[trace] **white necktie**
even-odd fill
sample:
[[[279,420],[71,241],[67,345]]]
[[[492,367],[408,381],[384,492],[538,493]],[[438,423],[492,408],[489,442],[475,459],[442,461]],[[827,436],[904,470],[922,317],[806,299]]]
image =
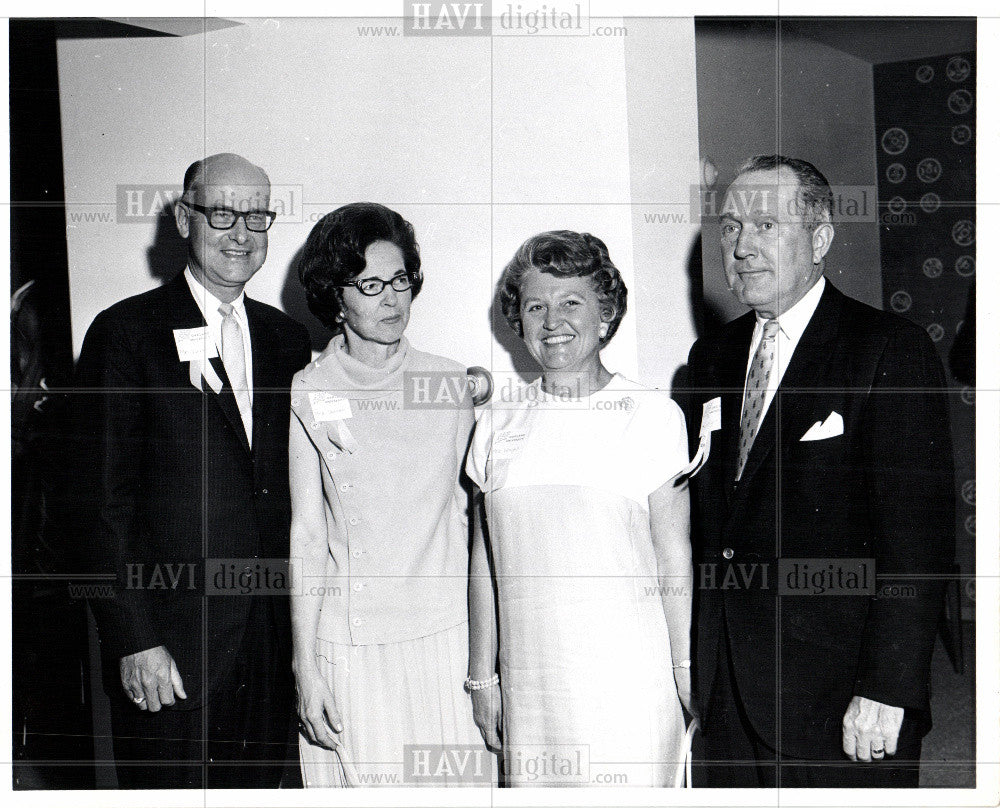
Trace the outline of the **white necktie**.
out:
[[[754,357],[747,379],[740,428],[740,441],[736,481],[740,479],[762,419],[763,407],[774,362],[776,337],[780,327],[777,320],[772,319],[764,323],[762,337]]]
[[[222,303],[217,310],[223,315],[222,328],[222,357],[226,372],[229,378],[248,440],[252,445],[252,409],[246,367],[246,361],[242,331],[231,304]]]

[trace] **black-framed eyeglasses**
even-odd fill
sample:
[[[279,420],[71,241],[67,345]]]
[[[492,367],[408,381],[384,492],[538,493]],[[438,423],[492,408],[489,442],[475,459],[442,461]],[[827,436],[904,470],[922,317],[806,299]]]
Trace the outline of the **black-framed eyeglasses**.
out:
[[[277,214],[273,211],[261,210],[254,210],[243,212],[225,207],[207,207],[183,200],[184,205],[203,214],[211,228],[219,230],[227,230],[233,227],[238,219],[242,218],[248,230],[255,232],[266,232],[275,220]]]
[[[380,295],[386,286],[390,285],[395,291],[400,292],[406,291],[412,287],[412,280],[409,274],[399,274],[387,281],[379,278],[367,278],[350,282],[341,285],[345,287],[352,286],[356,288],[365,296],[376,296]]]

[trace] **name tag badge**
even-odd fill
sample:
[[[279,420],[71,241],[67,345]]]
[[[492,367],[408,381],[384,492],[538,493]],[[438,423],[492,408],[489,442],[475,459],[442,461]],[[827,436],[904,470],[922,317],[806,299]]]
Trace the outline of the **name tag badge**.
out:
[[[174,329],[173,333],[180,361],[185,362],[203,361],[218,356],[217,346],[209,334],[207,326],[187,329]]]
[[[336,421],[352,418],[352,413],[350,400],[327,392],[309,392],[310,404],[314,419],[321,422]]]
[[[493,436],[491,448],[491,455],[492,459],[509,459],[516,455],[522,446],[527,436],[527,431],[519,430],[503,430],[495,433]]]
[[[721,398],[717,397],[703,404],[703,411],[702,422],[699,439],[699,445],[694,457],[679,473],[678,477],[692,477],[698,473],[708,460],[711,448],[711,433],[721,429]]]
[[[721,397],[717,397],[703,404],[703,415],[700,435],[703,436],[717,430],[721,429]]]

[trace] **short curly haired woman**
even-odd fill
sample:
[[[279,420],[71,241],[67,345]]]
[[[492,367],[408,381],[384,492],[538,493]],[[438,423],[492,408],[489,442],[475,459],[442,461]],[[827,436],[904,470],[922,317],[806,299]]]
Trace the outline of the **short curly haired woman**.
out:
[[[506,319],[542,368],[542,378],[518,393],[515,399],[483,411],[476,428],[466,470],[481,490],[474,532],[470,590],[470,675],[475,717],[488,745],[504,751],[506,778],[511,785],[618,784],[654,786],[672,783],[683,749],[684,727],[681,705],[690,706],[691,561],[688,490],[676,478],[687,462],[687,437],[682,412],[664,393],[646,389],[605,368],[599,353],[614,335],[626,311],[627,289],[602,240],[584,232],[554,231],[536,235],[520,247],[499,281],[499,301]]]
[[[419,253],[412,226],[397,213],[373,202],[341,207],[318,222],[307,240],[298,269],[311,311],[335,334],[325,351],[293,379],[290,436],[290,477],[292,498],[293,658],[301,723],[300,752],[306,786],[403,784],[405,745],[477,746],[488,763],[464,688],[468,654],[467,595],[468,547],[467,498],[459,479],[473,423],[472,401],[465,395],[452,407],[431,409],[407,407],[401,395],[408,379],[424,374],[464,388],[467,374],[458,363],[413,349],[404,337],[412,301],[422,286]]]

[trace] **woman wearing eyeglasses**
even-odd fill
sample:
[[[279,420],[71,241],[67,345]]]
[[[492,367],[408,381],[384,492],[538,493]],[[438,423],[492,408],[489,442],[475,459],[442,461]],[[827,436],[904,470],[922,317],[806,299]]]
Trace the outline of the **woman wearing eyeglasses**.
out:
[[[456,362],[416,350],[404,338],[412,301],[421,289],[420,257],[412,226],[394,211],[373,203],[354,203],[328,214],[314,227],[304,247],[299,273],[311,311],[335,334],[319,358],[297,374],[293,382],[290,439],[293,666],[297,682],[302,770],[305,786],[403,785],[405,745],[476,746],[473,765],[490,772],[490,763],[463,686],[468,664],[467,585],[468,561],[467,497],[458,480],[474,421],[470,397],[459,394],[433,408],[412,406],[427,389],[465,390],[466,370]],[[416,391],[417,399],[406,401],[406,389]]]

